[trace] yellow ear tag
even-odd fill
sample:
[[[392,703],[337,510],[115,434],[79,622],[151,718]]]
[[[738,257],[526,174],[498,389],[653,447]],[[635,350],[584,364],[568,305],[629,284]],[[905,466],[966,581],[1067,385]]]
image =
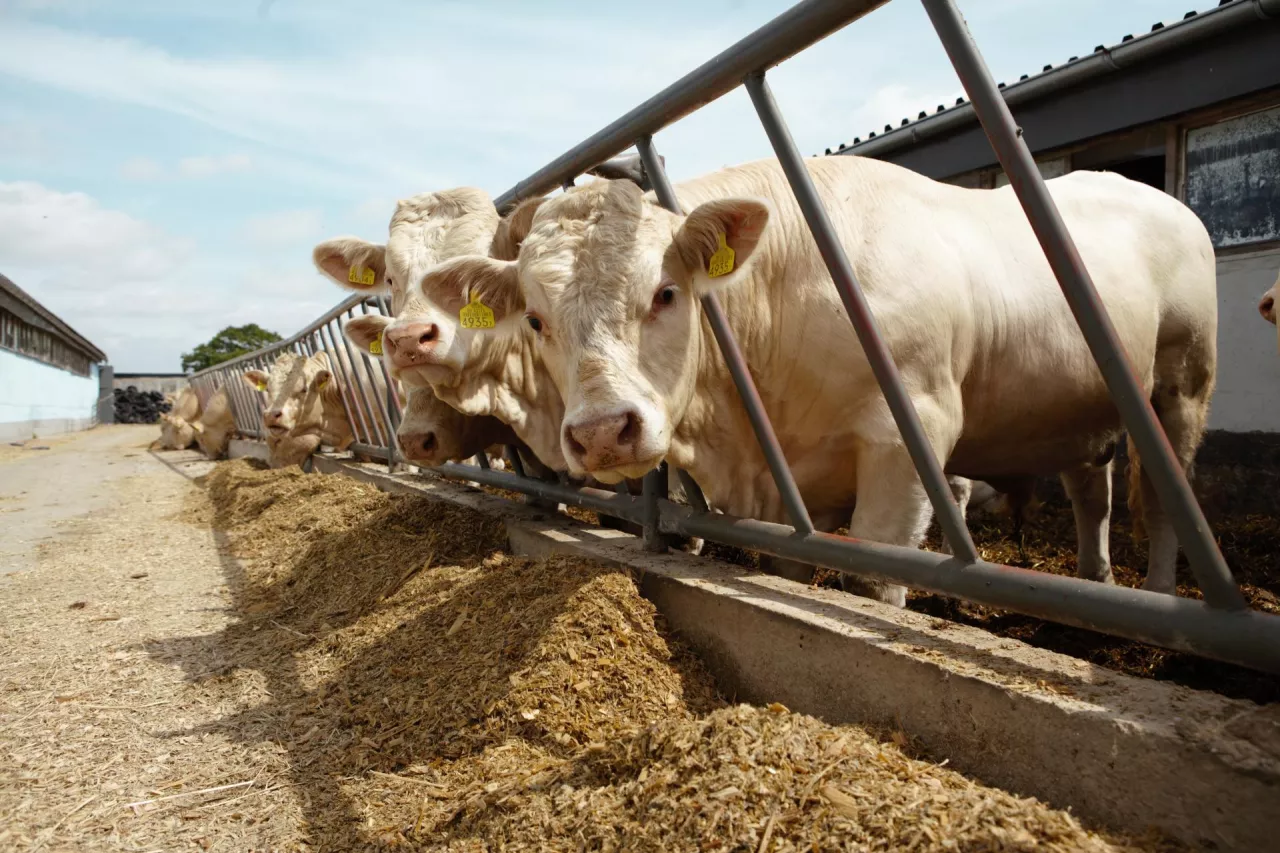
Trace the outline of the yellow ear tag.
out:
[[[721,233],[718,236],[718,247],[709,260],[708,273],[709,277],[718,277],[723,276],[733,271],[734,267],[735,253],[733,249],[727,245],[725,234]]]
[[[463,328],[472,329],[491,329],[495,327],[494,312],[481,302],[478,295],[473,295],[469,303],[460,310],[459,315],[460,322]]]
[[[355,284],[360,284],[370,286],[374,284],[376,279],[375,272],[369,268],[360,268],[352,265],[349,269],[349,282]]]
[[[317,386],[317,390],[323,390],[328,383],[329,379],[330,378],[326,377],[320,381]]]
[[[381,336],[370,341],[368,348],[369,353],[375,355],[379,356],[383,354],[383,350]]]
[[[258,382],[255,386],[258,391],[263,392],[267,391],[267,387],[266,383]]]

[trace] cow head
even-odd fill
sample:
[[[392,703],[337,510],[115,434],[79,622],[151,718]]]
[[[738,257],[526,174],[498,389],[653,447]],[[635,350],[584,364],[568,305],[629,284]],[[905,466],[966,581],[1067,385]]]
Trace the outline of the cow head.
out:
[[[318,270],[345,288],[367,294],[390,294],[392,314],[406,319],[380,341],[387,347],[388,363],[395,376],[412,382],[413,376],[401,376],[406,369],[411,374],[430,369],[438,361],[459,361],[455,334],[458,306],[447,300],[433,300],[420,291],[422,276],[445,258],[468,254],[487,254],[501,222],[490,197],[480,189],[458,188],[439,192],[425,193],[400,201],[391,220],[387,244],[375,244],[352,237],[337,238],[317,245],[312,256]]]
[[[439,399],[429,387],[408,387],[402,419],[397,431],[398,442],[406,458],[415,464],[430,466],[469,458],[496,444],[511,443],[517,440],[511,428],[497,419],[489,416],[475,417],[464,415]]]
[[[1275,283],[1260,299],[1257,308],[1262,317],[1274,326],[1277,325],[1276,300],[1280,292],[1280,275]],[[1278,327],[1278,347],[1280,347],[1280,327]]]
[[[274,468],[298,462],[319,447],[322,434],[331,430],[333,425],[326,423],[326,389],[332,397],[332,389],[328,388],[333,379],[327,354],[321,353],[305,358],[290,352],[282,352],[267,373],[256,370],[245,371],[244,378],[250,385],[265,392],[266,403],[263,415],[263,424],[268,434],[268,445],[272,453],[271,463]],[[280,449],[279,457],[273,447]]]
[[[180,450],[188,448],[196,439],[196,429],[182,417],[163,412],[160,416],[161,430],[160,448],[165,449]]]
[[[727,199],[704,203],[686,217],[671,213],[644,198],[638,187],[630,181],[599,181],[547,201],[536,213],[516,263],[464,258],[442,267],[480,293],[500,320],[523,317],[541,358],[563,395],[565,412],[559,440],[570,471],[611,483],[645,474],[671,453],[673,439],[694,392],[699,368],[719,356],[702,343],[698,298],[717,289],[742,283],[768,226],[771,208],[765,200]]]

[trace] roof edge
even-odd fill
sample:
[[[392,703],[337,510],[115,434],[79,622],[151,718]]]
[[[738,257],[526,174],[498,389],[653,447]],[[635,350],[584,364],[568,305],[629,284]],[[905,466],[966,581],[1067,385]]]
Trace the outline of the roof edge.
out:
[[[1167,26],[1158,23],[1146,34],[1130,37],[1111,47],[1098,46],[1090,56],[1073,59],[1062,65],[1002,87],[1005,101],[1010,107],[1036,100],[1151,60],[1185,46],[1265,20],[1280,19],[1280,0],[1230,0],[1202,13],[1190,12],[1183,20]],[[831,156],[852,155],[879,157],[896,152],[913,144],[976,124],[977,118],[971,103],[962,98],[954,106],[910,122],[879,135],[828,151]]]

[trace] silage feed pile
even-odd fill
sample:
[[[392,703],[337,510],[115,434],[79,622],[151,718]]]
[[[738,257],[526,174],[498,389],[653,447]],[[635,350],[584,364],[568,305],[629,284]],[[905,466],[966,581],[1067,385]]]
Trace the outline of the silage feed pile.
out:
[[[199,690],[222,691],[240,711],[226,721],[226,731],[243,742],[275,744],[279,765],[269,773],[293,791],[296,814],[262,821],[255,849],[360,850],[841,850],[1088,851],[1151,849],[1086,832],[1070,814],[978,784],[942,766],[915,759],[857,726],[834,727],[778,706],[763,708],[725,703],[698,660],[679,644],[625,572],[575,559],[528,560],[507,555],[502,525],[477,513],[419,498],[387,495],[343,477],[261,470],[243,460],[221,464],[207,479],[210,502],[192,508],[192,520],[211,523],[225,538],[236,623],[224,633],[223,668],[201,680]]]

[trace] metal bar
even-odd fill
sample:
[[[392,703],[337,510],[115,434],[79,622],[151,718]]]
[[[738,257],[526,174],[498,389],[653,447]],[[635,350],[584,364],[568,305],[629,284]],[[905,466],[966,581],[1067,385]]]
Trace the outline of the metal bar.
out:
[[[379,441],[384,447],[387,443],[376,434],[375,427],[374,407],[369,393],[360,379],[358,365],[358,360],[352,347],[344,334],[342,338],[342,343],[348,355],[355,385],[359,393],[359,399],[363,402],[369,422],[366,432],[366,439],[369,444]],[[348,319],[352,319],[354,315],[354,308],[347,310]]]
[[[484,470],[490,470],[491,467],[487,455],[483,450],[474,457],[478,467]]]
[[[344,367],[348,374],[347,381],[348,389],[355,409],[356,417],[350,421],[357,442],[373,444],[373,434],[368,422],[366,411],[368,404],[356,372],[354,351],[343,333],[339,323],[339,329],[329,332],[336,345],[341,347],[346,356]]]
[[[1164,511],[1168,513],[1207,603],[1227,609],[1247,609],[1247,604],[1233,578],[1165,434],[1131,364],[1085,266],[1023,138],[953,0],[921,0],[1036,235],[1111,394]]]
[[[391,448],[394,442],[394,436],[387,435],[391,422],[390,414],[386,407],[386,403],[377,393],[377,387],[370,358],[366,352],[361,351],[361,355],[372,398],[378,401],[379,405],[374,411],[374,419],[380,439],[385,447]],[[367,303],[361,303],[360,307],[364,315],[369,315]],[[383,417],[379,423],[378,415]]]
[[[522,461],[519,455],[518,448],[514,445],[506,445],[505,450],[509,465],[514,475],[523,478],[527,477]]]
[[[641,136],[650,135],[736,88],[747,74],[774,66],[888,2],[884,0],[804,0],[734,44],[518,184],[496,199],[495,204],[502,213],[523,199],[553,191],[568,176],[579,175],[627,149]]]
[[[446,463],[432,470],[450,478],[473,481],[490,486],[520,492],[553,502],[582,507],[640,524],[644,516],[640,498],[629,495],[621,495],[599,489],[587,487],[578,488],[526,478],[521,478],[509,473],[477,468],[456,463]]]
[[[661,509],[658,500],[668,498],[668,465],[665,461],[654,470],[646,474],[642,481],[642,498],[643,520],[642,540],[645,550],[664,554],[668,548],[660,530]]]
[[[396,437],[401,420],[401,407],[396,390],[395,385],[386,366],[385,359],[379,358],[377,363],[383,377],[386,389],[386,409],[389,420],[388,427],[390,434],[388,446],[389,457],[388,464],[390,472],[398,461],[407,463],[407,459],[403,459]],[[381,296],[377,296],[374,300],[380,314],[387,317],[391,317],[391,311],[385,299]]]
[[[1199,655],[1271,673],[1280,673],[1280,618],[1255,610],[1227,612],[1201,601],[984,562],[965,565],[954,558],[932,552],[820,533],[796,538],[786,526],[716,514],[699,514],[673,503],[664,508],[665,532],[699,537],[854,574],[873,574],[884,580],[1053,621]]]
[[[329,351],[332,359],[336,364],[337,372],[341,379],[340,396],[343,402],[344,411],[355,434],[361,416],[355,403],[355,390],[352,386],[353,379],[337,347],[332,329],[332,320],[321,327],[328,342]]]
[[[745,85],[847,312],[880,389],[883,394],[953,554],[965,562],[975,562],[980,558],[943,472],[943,464],[929,440],[900,375],[815,186],[774,99],[763,72],[756,72],[746,78]]]
[[[785,508],[797,532],[804,534],[813,532],[813,525],[748,367],[716,294],[710,293],[701,298],[702,305],[745,408],[763,454],[769,467]],[[642,136],[635,143],[659,204],[678,215],[684,212],[649,136]]]
[[[353,442],[348,449],[373,458],[386,460],[387,456],[387,452],[385,448],[376,445],[372,445],[359,442]]]
[[[701,489],[688,472],[682,469],[677,469],[677,474],[688,500],[690,507],[701,512],[707,512],[709,508]]]

